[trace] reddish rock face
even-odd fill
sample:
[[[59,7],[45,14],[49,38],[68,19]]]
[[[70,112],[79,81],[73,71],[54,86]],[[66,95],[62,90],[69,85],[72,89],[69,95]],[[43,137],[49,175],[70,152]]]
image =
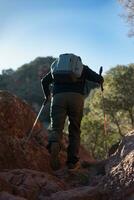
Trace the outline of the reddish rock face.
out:
[[[49,165],[49,155],[45,147],[46,142],[45,138],[46,130],[45,130],[40,122],[38,122],[34,129],[32,136],[25,147],[24,149],[24,145],[23,145],[28,133],[29,133],[36,118],[37,114],[33,112],[31,107],[28,104],[17,97],[9,93],[4,91],[0,91],[0,169],[2,169],[27,168],[39,170],[44,171],[51,171],[51,169]],[[39,140],[42,140],[43,145],[39,145]],[[43,130],[42,134],[41,135],[41,131]]]
[[[25,136],[25,134],[29,132],[31,128],[36,117],[36,115],[32,110],[32,109],[27,103],[23,101],[19,98],[6,91],[0,91],[0,131],[3,132],[3,133],[14,137],[17,136],[17,138],[21,138]],[[42,127],[40,123],[37,123],[36,127],[35,128],[35,132],[40,130]]]

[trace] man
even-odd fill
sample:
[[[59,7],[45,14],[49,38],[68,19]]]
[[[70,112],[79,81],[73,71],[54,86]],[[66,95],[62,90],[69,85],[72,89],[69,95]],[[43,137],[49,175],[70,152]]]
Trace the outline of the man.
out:
[[[84,96],[84,89],[85,81],[87,80],[100,84],[104,83],[103,82],[103,77],[98,74],[90,69],[88,66],[82,64],[82,71],[81,76],[77,78],[77,81],[73,82],[67,82],[63,80],[63,82],[62,83],[55,80],[54,79],[52,75],[51,71],[45,75],[45,76],[41,81],[42,85],[45,95],[48,100],[50,99],[50,93],[49,86],[52,82],[53,84],[52,95],[51,101],[50,112],[51,126],[48,137],[48,149],[50,153],[51,157],[50,163],[52,168],[57,171],[60,167],[59,155],[63,133],[64,125],[66,117],[68,116],[69,124],[69,143],[67,151],[67,160],[66,164],[69,169],[74,169],[78,167],[79,165],[79,156],[78,158],[80,143],[80,126],[83,114]]]

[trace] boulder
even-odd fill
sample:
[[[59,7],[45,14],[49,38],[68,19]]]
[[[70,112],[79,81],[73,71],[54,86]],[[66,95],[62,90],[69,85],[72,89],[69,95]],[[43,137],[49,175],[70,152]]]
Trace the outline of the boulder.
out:
[[[0,192],[0,200],[27,200],[24,198],[20,198],[22,197],[15,196],[6,192]]]
[[[24,101],[23,101],[18,97],[14,95],[13,95],[7,91],[4,91],[0,90],[0,131],[4,133],[2,134],[6,134],[15,137],[19,138],[23,138],[30,130],[31,129],[33,124],[36,117],[36,113],[35,113],[30,105],[29,105]],[[38,122],[34,130],[36,132],[38,132],[42,127],[41,123]]]
[[[24,145],[27,137],[29,133],[36,118],[37,114],[33,111],[32,107],[25,102],[16,96],[6,91],[0,91],[0,147],[0,170],[6,169],[25,168],[33,169],[50,172],[51,170],[49,163],[49,154],[45,147],[46,143],[46,139],[45,139],[47,132],[43,127],[42,124],[38,121],[35,127],[31,136],[30,140]],[[42,146],[40,143],[41,140]]]
[[[113,199],[124,199],[128,196],[133,194],[134,192],[134,131],[131,131],[123,137],[116,152],[111,156],[106,164],[105,168],[106,170],[106,176],[103,181],[104,181],[104,188],[107,188],[111,193],[113,197]]]
[[[10,189],[5,187],[2,191],[7,191],[16,196],[31,200],[35,200],[47,197],[51,195],[53,193],[67,189],[66,184],[61,180],[60,180],[54,176],[50,175],[50,174],[33,170],[25,169],[16,169],[14,170],[6,170],[2,172],[0,172],[0,178],[4,180],[4,182],[8,183],[9,186],[10,184]]]

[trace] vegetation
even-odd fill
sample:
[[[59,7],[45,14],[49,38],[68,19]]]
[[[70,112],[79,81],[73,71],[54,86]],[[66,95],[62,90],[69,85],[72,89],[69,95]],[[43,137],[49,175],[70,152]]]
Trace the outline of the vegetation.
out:
[[[82,142],[85,146],[91,153],[95,157],[100,159],[106,157],[111,146],[119,141],[123,137],[125,133],[134,128],[134,100],[133,96],[134,92],[134,64],[131,64],[127,66],[121,65],[117,65],[116,67],[109,70],[104,77],[104,92],[102,93],[100,88],[95,89],[91,91],[90,95],[86,98],[85,102],[84,113],[81,129],[82,132],[81,137]],[[43,100],[43,93],[41,89],[40,80],[48,71],[52,62],[54,61],[54,57],[50,57],[42,58],[40,57],[29,63],[26,64],[14,71],[12,69],[4,70],[2,71],[2,75],[0,75],[0,88],[4,90],[8,90],[26,101],[38,112]],[[42,121],[49,122],[49,104],[48,104],[42,117]]]
[[[132,0],[118,0],[125,9],[125,14],[124,12],[123,16],[126,20],[126,21],[130,26],[129,36],[131,37],[134,36],[134,1]]]
[[[100,158],[105,157],[108,153],[108,149],[122,137],[123,137],[126,132],[134,128],[134,100],[133,96],[134,92],[134,63],[127,66],[123,66],[119,65],[114,68],[110,69],[105,76],[105,80],[103,96],[101,90],[95,90],[86,101],[85,106],[86,113],[85,114],[82,121],[82,141],[91,152],[94,157],[98,157]]]
[[[53,62],[55,58],[51,57],[45,57],[47,58],[39,57],[33,61],[27,64],[25,64],[19,68],[15,71],[11,70],[13,69],[4,70],[2,71],[2,75],[0,75],[0,88],[4,90],[7,90],[14,94],[18,96],[29,103],[35,110],[37,112],[39,111],[39,107],[40,108],[44,98],[43,93],[41,87],[40,81],[41,79],[48,71],[52,62]],[[42,117],[45,118],[47,120],[49,120],[49,116],[47,113],[46,115]],[[49,106],[48,107],[47,105],[45,113],[46,111],[48,113]]]

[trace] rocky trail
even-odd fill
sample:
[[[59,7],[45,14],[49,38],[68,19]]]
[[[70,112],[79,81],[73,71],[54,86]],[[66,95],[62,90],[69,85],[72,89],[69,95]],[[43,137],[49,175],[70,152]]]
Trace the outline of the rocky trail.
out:
[[[117,151],[106,160],[100,161],[99,162],[95,161],[85,149],[81,146],[80,150],[81,166],[79,170],[72,172],[68,171],[65,166],[66,156],[67,139],[64,137],[63,144],[63,148],[60,154],[61,164],[62,165],[61,169],[55,172],[51,170],[49,163],[49,154],[46,148],[47,142],[47,131],[44,129],[42,124],[38,122],[35,128],[32,136],[25,148],[22,148],[23,142],[29,132],[36,117],[35,113],[30,106],[19,98],[5,91],[0,91],[0,200],[76,200],[134,200],[134,131],[127,133],[120,143]]]

